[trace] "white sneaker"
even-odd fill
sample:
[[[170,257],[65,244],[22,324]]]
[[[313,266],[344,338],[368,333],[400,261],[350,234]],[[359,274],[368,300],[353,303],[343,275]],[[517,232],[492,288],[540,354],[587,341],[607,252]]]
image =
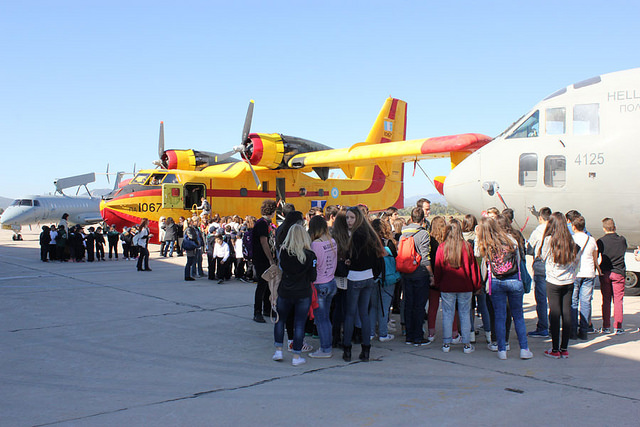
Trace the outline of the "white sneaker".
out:
[[[473,345],[469,344],[465,344],[463,350],[464,353],[467,354],[471,353],[475,351],[475,347]]]
[[[520,352],[520,358],[523,359],[530,359],[533,357],[533,353],[528,349],[521,349]]]
[[[498,351],[497,354],[499,359],[504,360],[508,359],[507,358],[507,352],[505,351]]]
[[[510,345],[508,342],[506,345],[506,351],[510,351]]]
[[[435,339],[435,335],[429,335],[427,338],[427,339],[429,342],[433,342]]]
[[[387,342],[393,340],[395,336],[392,334],[388,334],[385,336],[380,336],[379,339],[380,342]]]
[[[460,344],[462,341],[462,336],[460,335],[458,335],[458,337],[452,339],[451,344]]]
[[[305,341],[303,341],[303,345],[301,351],[302,352],[309,352],[313,350],[313,347],[310,345]],[[288,351],[292,352],[293,350],[293,340],[288,340]]]
[[[292,361],[292,365],[294,366],[298,366],[306,363],[306,359],[302,358],[303,357],[299,357],[297,358],[293,358]]]
[[[443,352],[448,353],[450,350],[450,345],[448,344],[443,344],[442,349]]]
[[[487,346],[490,351],[496,352],[498,351],[498,347],[497,343],[493,342],[489,343],[488,342]]]
[[[282,361],[283,359],[283,355],[282,350],[276,350],[273,355],[272,360],[275,361]]]
[[[491,332],[485,332],[485,336],[487,344],[490,344],[491,342]]]
[[[475,331],[471,331],[470,334],[470,343],[475,343],[476,341],[476,335]]]

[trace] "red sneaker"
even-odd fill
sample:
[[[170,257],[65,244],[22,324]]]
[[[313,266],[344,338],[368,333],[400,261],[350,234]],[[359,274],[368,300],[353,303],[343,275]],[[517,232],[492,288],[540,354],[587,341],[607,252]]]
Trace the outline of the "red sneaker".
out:
[[[561,350],[560,353],[561,358],[566,359],[570,358],[569,357],[569,354],[567,350]]]
[[[544,352],[544,355],[548,357],[556,359],[560,359],[562,357],[560,352],[556,350],[549,349]]]

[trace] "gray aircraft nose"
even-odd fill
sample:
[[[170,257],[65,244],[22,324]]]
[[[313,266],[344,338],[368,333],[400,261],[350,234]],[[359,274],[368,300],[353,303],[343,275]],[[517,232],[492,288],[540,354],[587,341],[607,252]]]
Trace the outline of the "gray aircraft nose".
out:
[[[443,191],[448,204],[453,207],[461,213],[478,215],[482,210],[482,196],[483,194],[481,178],[481,158],[480,151],[476,151],[456,166],[446,178],[444,184]]]
[[[29,219],[32,215],[33,211],[33,207],[9,206],[4,212],[0,220],[0,224],[5,224],[22,223]]]

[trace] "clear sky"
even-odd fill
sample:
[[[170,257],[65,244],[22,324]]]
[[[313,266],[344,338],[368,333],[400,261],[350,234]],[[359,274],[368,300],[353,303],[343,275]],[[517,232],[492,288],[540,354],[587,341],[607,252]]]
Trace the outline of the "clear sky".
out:
[[[117,171],[150,168],[157,157],[158,123],[164,120],[166,147],[222,152],[239,143],[248,100],[256,100],[252,131],[281,133],[308,138],[339,149],[364,140],[386,97],[393,96],[408,101],[407,139],[472,132],[496,136],[544,97],[562,87],[596,75],[640,66],[640,3],[636,1],[457,1],[447,2],[415,1],[226,1],[59,1],[0,1],[0,144],[4,158],[0,171],[0,196],[12,198],[52,191],[55,178],[91,172]],[[436,192],[419,170],[413,178],[407,171],[406,196]],[[449,173],[448,160],[420,162],[432,177]],[[104,177],[99,176],[93,188],[109,187]]]

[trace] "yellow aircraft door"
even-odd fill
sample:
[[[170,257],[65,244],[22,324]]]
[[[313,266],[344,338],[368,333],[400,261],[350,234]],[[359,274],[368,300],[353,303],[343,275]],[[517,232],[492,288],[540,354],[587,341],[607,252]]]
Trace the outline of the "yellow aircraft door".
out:
[[[180,184],[166,183],[162,185],[162,208],[169,209],[173,208],[178,209],[183,209],[183,186]]]

